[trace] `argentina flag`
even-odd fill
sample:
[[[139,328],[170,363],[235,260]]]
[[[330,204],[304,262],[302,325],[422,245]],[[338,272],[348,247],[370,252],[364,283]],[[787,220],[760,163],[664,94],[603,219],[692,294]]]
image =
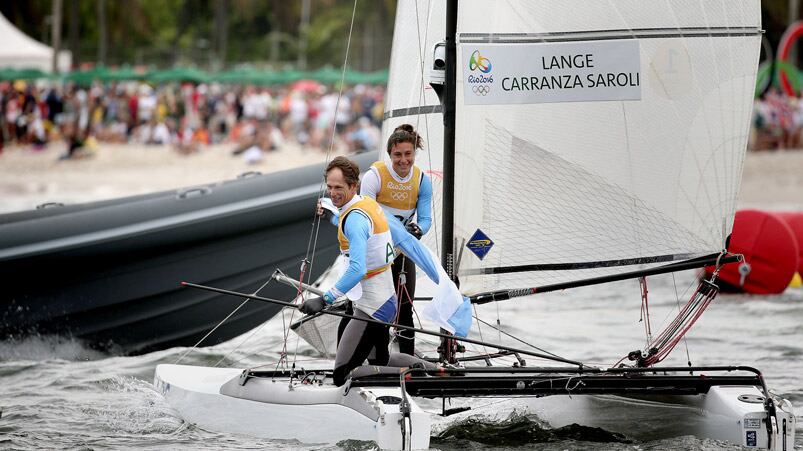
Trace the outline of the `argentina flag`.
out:
[[[442,328],[459,337],[467,337],[472,321],[472,310],[469,298],[462,295],[456,286],[438,262],[438,259],[431,250],[422,244],[413,236],[407,232],[401,222],[393,220],[388,220],[393,241],[398,251],[402,252],[435,283],[437,287],[432,300],[422,310],[424,317],[436,323]]]

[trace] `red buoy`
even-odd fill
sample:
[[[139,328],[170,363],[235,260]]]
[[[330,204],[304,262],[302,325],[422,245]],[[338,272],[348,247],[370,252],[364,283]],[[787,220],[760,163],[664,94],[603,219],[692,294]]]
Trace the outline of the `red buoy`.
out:
[[[777,213],[786,223],[790,227],[798,245],[799,254],[797,272],[803,277],[803,212],[782,212]]]
[[[728,250],[732,253],[745,255],[745,262],[725,265],[720,272],[717,284],[728,290],[740,291],[755,294],[775,294],[783,292],[787,287],[798,269],[799,253],[798,243],[790,227],[778,214],[756,210],[744,210],[736,212],[733,230]],[[706,271],[710,274],[714,268],[708,267]]]

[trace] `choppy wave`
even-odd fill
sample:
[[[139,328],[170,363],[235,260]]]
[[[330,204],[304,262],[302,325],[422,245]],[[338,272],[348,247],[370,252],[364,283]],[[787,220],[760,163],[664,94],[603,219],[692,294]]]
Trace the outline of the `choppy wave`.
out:
[[[510,447],[518,447],[530,444],[554,442],[565,440],[572,440],[605,443],[632,443],[628,438],[621,434],[609,432],[599,428],[590,428],[575,424],[556,429],[550,429],[536,419],[523,414],[514,414],[506,419],[499,421],[482,417],[472,417],[451,425],[433,437],[434,446],[445,445],[457,445],[467,442],[474,442],[489,446]]]
[[[260,328],[222,344],[206,348],[175,348],[132,357],[114,357],[86,348],[80,341],[46,336],[0,343],[0,448],[35,449],[308,449],[342,449],[353,451],[376,449],[372,442],[345,441],[328,448],[205,431],[183,421],[151,386],[154,368],[160,363],[244,367],[271,366],[278,360],[285,340],[281,315],[276,317]],[[797,294],[772,297],[723,296],[717,299],[666,363],[684,365],[689,357],[695,365],[742,364],[761,369],[771,389],[785,396],[803,413],[803,359],[803,298]],[[481,318],[537,346],[568,358],[612,364],[621,356],[644,345],[644,323],[639,312],[641,302],[637,284],[620,284],[609,287],[599,287],[479,307]],[[608,450],[657,449],[740,449],[723,443],[683,437],[662,441],[628,443],[629,438],[590,428],[570,427],[552,430],[533,416],[510,411],[510,403],[489,404],[491,415],[472,419],[452,417],[433,428],[432,447],[440,450],[505,449],[561,450],[566,449]],[[650,284],[653,332],[677,312],[674,284],[681,293],[687,281],[669,279]],[[291,334],[287,343],[288,357],[304,366],[312,351]],[[483,339],[526,349],[526,345],[485,327]],[[798,447],[803,446],[803,423],[797,437]],[[539,364],[537,359],[527,357],[529,367]],[[428,409],[437,412],[441,406],[439,401]]]
[[[8,339],[0,342],[0,361],[39,361],[55,359],[74,361],[96,360],[109,356],[107,354],[91,349],[85,345],[82,341],[72,338],[56,336],[31,336],[18,339]]]

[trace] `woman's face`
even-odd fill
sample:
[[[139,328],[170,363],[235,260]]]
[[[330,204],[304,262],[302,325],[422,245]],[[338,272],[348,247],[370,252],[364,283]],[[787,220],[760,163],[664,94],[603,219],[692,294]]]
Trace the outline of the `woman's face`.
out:
[[[401,177],[407,177],[415,162],[415,150],[412,143],[406,142],[395,144],[391,149],[390,156],[394,172]]]

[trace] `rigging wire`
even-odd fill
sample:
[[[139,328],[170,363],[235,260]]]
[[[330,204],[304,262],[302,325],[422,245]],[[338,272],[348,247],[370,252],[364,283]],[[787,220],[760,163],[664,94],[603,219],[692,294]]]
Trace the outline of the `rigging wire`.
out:
[[[336,133],[337,116],[340,109],[340,105],[343,95],[343,90],[350,49],[352,38],[358,0],[354,0],[351,18],[343,63],[341,69],[341,76],[338,91],[338,95],[332,119],[330,140],[329,141],[325,158],[326,165],[328,164],[334,148]],[[317,245],[322,217],[317,215],[317,205],[314,212],[313,223],[305,259],[302,265],[302,276],[299,280],[303,283],[303,276],[308,268],[311,273],[311,269],[314,263],[315,251]],[[283,355],[286,350],[287,341],[289,336],[289,328],[283,323],[284,332],[283,347]],[[322,179],[319,186],[319,198],[322,198],[325,193],[325,180]],[[297,338],[293,361],[293,367],[296,361],[299,342]],[[299,287],[298,297],[303,301],[303,290]],[[290,320],[291,324],[295,313],[293,310]]]
[[[481,319],[477,316],[475,311],[475,319],[479,322],[486,325],[499,332],[500,340],[501,342],[501,336],[504,335],[510,338],[534,349],[542,353],[547,354],[559,358],[563,358],[563,357],[543,349],[525,341],[513,335],[508,333]],[[480,341],[484,341],[481,335],[480,337]]]
[[[340,103],[342,99],[343,89],[347,64],[349,55],[358,0],[354,0],[353,8],[346,46],[344,59],[341,71],[341,77],[338,90],[338,95],[332,120],[332,130],[329,141],[325,158],[326,165],[328,164],[334,147],[336,132],[337,115],[340,108]],[[310,257],[310,268],[314,262],[314,256],[320,229],[321,217],[317,215],[317,206],[314,212],[313,225],[307,250],[307,256]],[[319,198],[325,194],[325,181],[323,178],[319,185]]]
[[[336,122],[337,114],[342,96],[348,58],[356,13],[356,9],[358,0],[354,0],[351,20],[345,53],[344,61],[342,67],[337,101],[335,105],[334,117],[332,119],[332,132],[331,137],[324,162],[328,164],[334,145],[336,130]],[[317,245],[321,219],[317,214],[317,206],[314,215],[312,229],[310,233],[305,259],[302,264],[301,278],[299,279],[303,284],[305,271],[309,265],[310,272],[314,261],[314,250]],[[187,355],[195,349],[207,338],[241,308],[251,299],[247,298],[194,345],[186,351],[176,360],[175,364],[179,363]],[[283,324],[284,331],[283,349],[286,349],[287,340],[289,333],[289,329]],[[254,292],[255,295],[271,282],[272,279],[268,279],[259,289]],[[319,186],[320,197],[322,197],[324,190],[324,181],[322,180]],[[299,287],[299,297],[303,292]],[[295,312],[291,313],[291,322]]]
[[[334,146],[336,130],[336,123],[337,113],[340,108],[340,102],[343,96],[343,88],[353,32],[358,0],[354,0],[354,5],[352,9],[348,38],[346,45],[346,52],[340,76],[340,82],[334,116],[332,120],[332,133],[326,153],[325,161],[328,163]],[[303,283],[307,271],[311,271],[315,258],[315,248],[318,242],[321,218],[315,211],[314,214],[312,228],[307,245],[306,256],[302,262],[299,280]],[[173,364],[179,364],[188,354],[194,350],[250,300],[247,298],[189,349],[182,354]],[[282,353],[279,362],[286,360],[287,341],[289,337],[290,330],[285,321],[284,315],[282,315],[282,327],[284,331],[284,336],[282,342]],[[218,365],[241,346],[245,344],[259,330],[268,322],[265,322],[222,358],[214,366]],[[273,279],[269,279],[252,294],[258,295]],[[321,180],[318,191],[322,196],[324,192],[324,181]],[[299,287],[296,297],[303,299],[303,290]],[[298,338],[294,353],[294,364],[298,351]],[[295,312],[294,308],[289,319],[291,324]]]
[[[425,74],[425,58],[423,53],[428,39],[429,23],[429,19],[431,12],[431,2],[427,2],[427,9],[426,13],[427,21],[427,26],[424,27],[424,35],[422,40],[421,33],[420,14],[418,8],[418,1],[414,2],[415,9],[417,37],[418,41],[417,47],[419,59],[420,83],[418,91],[418,107],[422,106],[426,103]],[[432,154],[427,115],[417,114],[415,130],[420,130],[421,117],[423,116],[426,140],[425,146],[429,168],[432,169]],[[432,225],[435,243],[435,253],[440,258],[439,236],[438,229],[439,221],[437,215],[437,209],[433,208],[431,212],[432,218]],[[430,170],[430,181],[433,185],[433,198],[434,200],[435,189],[434,185],[435,173]]]
[[[183,353],[179,357],[173,364],[179,364],[186,356],[192,352],[213,333],[247,303],[251,298],[246,297],[246,299],[234,309],[197,342]],[[270,283],[272,279],[269,279],[252,294],[254,295],[258,295],[260,291]]]
[[[474,318],[478,321],[477,326],[477,327],[481,342],[484,342],[484,340],[482,332],[481,324],[486,322],[479,319],[479,316],[477,310],[477,306],[476,304],[472,304],[472,305],[474,312]],[[484,344],[482,347],[484,354],[488,354],[487,348]],[[498,341],[501,341],[501,337],[500,335],[500,340]]]
[[[680,297],[677,292],[677,284],[674,273],[671,273],[673,282],[673,286],[675,293],[676,301],[679,312],[681,308],[680,303]],[[689,366],[692,366],[688,345],[687,341],[684,335],[683,341],[687,358],[687,362]]]

